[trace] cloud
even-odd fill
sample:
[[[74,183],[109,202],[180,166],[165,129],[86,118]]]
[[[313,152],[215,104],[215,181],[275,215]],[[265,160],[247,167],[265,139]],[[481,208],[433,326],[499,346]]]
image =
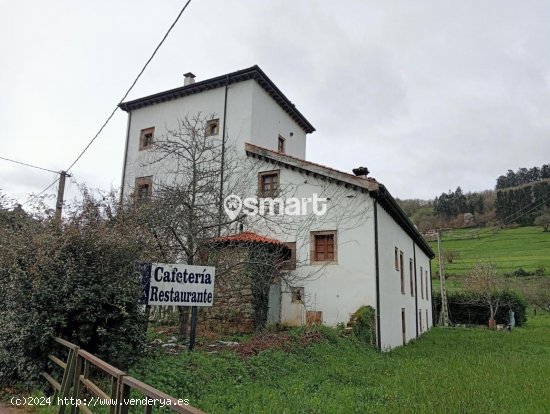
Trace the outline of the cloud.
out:
[[[460,185],[465,191],[493,188],[496,178],[510,168],[529,167],[550,162],[550,46],[549,3],[529,1],[519,4],[511,2],[385,1],[312,2],[307,0],[262,2],[247,0],[224,2],[206,0],[192,3],[129,98],[134,98],[181,85],[181,74],[192,70],[201,80],[258,63],[318,129],[308,140],[308,158],[346,171],[363,164],[399,198],[429,198]],[[92,137],[152,51],[182,4],[175,0],[154,4],[143,1],[98,2],[90,3],[55,1],[47,5],[37,1],[0,4],[0,39],[4,60],[0,72],[0,122],[8,139],[0,141],[0,155],[61,169],[68,165]],[[95,187],[109,187],[120,182],[125,132],[125,114],[119,114],[74,169],[75,177]],[[9,190],[20,195],[42,183],[38,177],[11,176]],[[5,176],[7,167],[0,164],[0,172]]]

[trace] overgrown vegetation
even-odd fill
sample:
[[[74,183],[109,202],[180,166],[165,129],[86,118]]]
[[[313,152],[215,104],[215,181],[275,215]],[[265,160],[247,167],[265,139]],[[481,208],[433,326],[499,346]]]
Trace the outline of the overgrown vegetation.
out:
[[[125,367],[137,357],[144,340],[145,318],[136,300],[141,288],[135,264],[147,246],[130,216],[116,209],[112,195],[96,200],[85,190],[82,203],[73,207],[64,222],[62,231],[50,211],[46,211],[30,216],[20,209],[0,211],[0,348],[0,384],[7,385],[35,380],[45,364],[47,353],[55,336],[60,336],[121,367]]]
[[[490,317],[490,311],[489,306],[486,301],[481,298],[479,294],[464,292],[448,292],[447,296],[450,318],[453,324],[480,325],[487,325]],[[495,319],[497,324],[508,325],[508,313],[510,309],[514,311],[516,326],[521,326],[525,324],[527,320],[527,313],[526,315],[527,304],[526,300],[520,295],[512,291],[507,291],[500,294],[495,300],[498,300],[500,304],[496,312]],[[433,292],[433,300],[435,311],[435,315],[439,315],[441,308],[441,296],[439,292]]]
[[[441,412],[452,413],[475,412],[506,412],[537,413],[546,412],[550,402],[550,381],[546,373],[550,371],[550,350],[547,345],[550,332],[550,316],[531,317],[526,326],[510,332],[497,332],[476,329],[436,328],[409,345],[387,353],[379,353],[370,347],[361,345],[357,340],[338,336],[336,331],[331,335],[325,327],[321,333],[323,340],[289,350],[268,349],[244,358],[231,351],[182,353],[178,355],[167,355],[159,350],[151,350],[150,355],[134,366],[131,374],[176,397],[189,398],[191,404],[209,413],[387,413],[406,412],[411,406],[415,412]],[[438,389],[453,390],[439,393]]]
[[[362,306],[350,317],[350,324],[356,338],[363,343],[369,345],[376,345],[376,311],[370,306]]]

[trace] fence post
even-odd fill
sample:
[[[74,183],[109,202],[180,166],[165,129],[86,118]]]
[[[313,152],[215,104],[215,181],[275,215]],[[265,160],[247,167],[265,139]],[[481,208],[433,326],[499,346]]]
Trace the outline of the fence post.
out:
[[[64,414],[66,406],[66,402],[65,400],[68,396],[70,390],[74,383],[74,373],[78,349],[71,348],[69,351],[67,363],[65,369],[59,394],[63,400],[59,407],[58,414]]]
[[[82,370],[82,366],[83,362],[78,353],[78,349],[77,348],[76,357],[75,367],[74,374],[74,380],[73,391],[72,396],[75,403],[71,408],[70,414],[76,414],[79,408],[76,404],[77,399],[80,397],[81,387],[80,377]]]

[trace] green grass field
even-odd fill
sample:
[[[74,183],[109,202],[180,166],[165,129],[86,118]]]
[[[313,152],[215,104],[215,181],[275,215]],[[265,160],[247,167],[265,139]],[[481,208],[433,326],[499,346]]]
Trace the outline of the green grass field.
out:
[[[209,413],[486,413],[544,413],[550,410],[550,315],[530,317],[526,326],[510,332],[495,332],[481,329],[435,328],[415,342],[388,353],[381,354],[350,339],[337,336],[334,330],[322,329],[323,334],[328,338],[319,343],[287,352],[276,350],[266,350],[253,357],[241,358],[231,352],[209,353],[202,351],[171,356],[157,352],[134,367],[131,374],[178,398],[189,398],[191,403]]]
[[[505,229],[493,232],[488,229],[473,230],[469,229],[455,230],[444,232],[442,241],[443,249],[459,252],[458,258],[454,259],[452,264],[445,263],[445,272],[447,276],[464,275],[472,266],[476,262],[481,260],[495,263],[500,273],[510,273],[522,268],[527,271],[534,272],[541,264],[545,269],[545,275],[550,275],[550,232],[543,232],[541,227],[522,227],[513,229]],[[432,262],[432,272],[435,277],[439,264],[437,257]],[[437,255],[437,242],[430,242],[432,248]]]

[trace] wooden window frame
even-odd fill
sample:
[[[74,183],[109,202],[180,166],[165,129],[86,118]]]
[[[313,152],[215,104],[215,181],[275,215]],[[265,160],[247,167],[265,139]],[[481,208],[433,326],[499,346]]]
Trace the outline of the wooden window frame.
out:
[[[140,133],[139,144],[139,151],[145,150],[149,149],[153,147],[155,127],[149,127],[147,128],[141,129]],[[146,135],[148,134],[151,133],[151,138],[149,143],[146,143]]]
[[[405,308],[401,308],[401,317],[402,333],[402,337],[403,345],[406,345],[407,343],[407,336],[406,317],[406,310]]]
[[[425,290],[426,288],[425,299],[428,300],[429,300],[429,287],[428,280],[429,282],[428,274],[428,270],[425,270]]]
[[[395,270],[398,271],[399,271],[399,251],[398,247],[395,247],[394,252]]]
[[[404,267],[404,255],[403,251],[400,251],[399,254],[400,275],[401,283],[401,292],[402,294],[406,294],[405,280]]]
[[[286,139],[280,135],[278,137],[278,145],[277,152],[284,154],[286,153]]]
[[[275,197],[279,196],[281,184],[280,179],[280,170],[273,170],[269,171],[266,171],[258,173],[258,197]],[[272,184],[270,191],[264,191],[264,185],[263,187],[264,182],[263,179],[267,176],[277,176],[277,187],[274,189]]]
[[[424,267],[420,266],[420,273],[421,293],[421,299],[424,299],[424,290],[423,273],[423,268]]]
[[[414,263],[412,257],[409,261],[410,282],[411,297],[413,297],[415,296],[414,285]]]
[[[205,136],[207,137],[211,136],[215,136],[219,135],[220,126],[220,122],[219,118],[215,118],[217,119],[211,119],[207,121],[206,126]],[[215,132],[211,131],[213,126],[215,127]]]
[[[141,203],[146,201],[151,198],[153,189],[152,176],[146,176],[142,177],[138,177],[135,179],[134,200],[137,203]],[[145,186],[148,186],[147,193],[147,197],[140,197],[140,189]]]
[[[338,251],[337,230],[328,230],[326,231],[314,231],[310,232],[310,265],[327,264],[338,264]],[[316,241],[317,236],[328,236],[333,235],[333,259],[321,260],[317,260]]]

